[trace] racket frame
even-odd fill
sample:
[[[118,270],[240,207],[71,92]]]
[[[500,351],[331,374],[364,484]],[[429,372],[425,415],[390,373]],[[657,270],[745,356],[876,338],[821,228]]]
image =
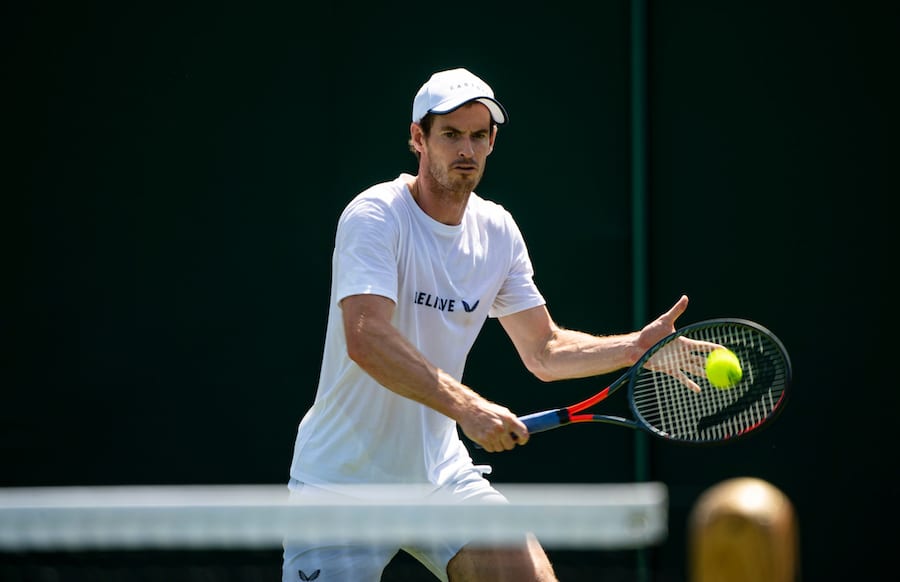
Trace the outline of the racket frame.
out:
[[[530,435],[570,424],[578,423],[599,422],[643,430],[657,437],[668,441],[694,445],[717,444],[734,440],[755,432],[763,426],[770,424],[784,409],[792,377],[792,368],[789,356],[782,342],[771,331],[759,324],[750,320],[735,318],[719,318],[705,320],[688,325],[663,338],[646,351],[637,362],[611,384],[590,397],[579,402],[565,407],[533,413],[518,418],[528,427]],[[780,353],[783,364],[783,386],[777,403],[767,415],[756,423],[725,438],[700,440],[681,439],[675,438],[649,423],[636,407],[634,390],[635,380],[646,362],[659,350],[676,339],[699,329],[724,325],[733,325],[751,328],[772,342]],[[634,418],[630,419],[612,415],[584,413],[584,411],[606,399],[626,384],[628,385],[628,405]]]

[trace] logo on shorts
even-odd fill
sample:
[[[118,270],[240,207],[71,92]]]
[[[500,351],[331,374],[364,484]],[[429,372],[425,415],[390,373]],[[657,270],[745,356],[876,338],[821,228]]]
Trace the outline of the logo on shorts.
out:
[[[302,570],[298,570],[300,580],[306,582],[315,580],[319,577],[320,573],[320,569],[317,569],[308,575]]]

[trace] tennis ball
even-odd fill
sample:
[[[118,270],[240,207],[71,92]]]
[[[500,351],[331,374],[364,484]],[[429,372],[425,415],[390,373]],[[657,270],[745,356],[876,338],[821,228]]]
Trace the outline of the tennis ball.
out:
[[[725,389],[730,388],[737,384],[742,378],[742,370],[740,362],[737,356],[731,351],[725,348],[717,348],[708,354],[705,367],[707,377],[711,385],[720,389]]]

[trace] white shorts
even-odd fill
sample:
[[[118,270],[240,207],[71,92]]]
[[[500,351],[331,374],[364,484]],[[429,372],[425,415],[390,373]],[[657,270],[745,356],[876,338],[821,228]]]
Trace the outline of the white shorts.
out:
[[[304,582],[314,580],[321,582],[379,582],[385,568],[394,556],[402,549],[421,563],[440,580],[448,582],[447,565],[465,544],[457,542],[420,545],[398,545],[374,546],[368,545],[324,546],[312,544],[296,544],[285,541],[284,546],[282,582]],[[508,503],[505,497],[495,489],[483,475],[490,472],[490,467],[478,466],[462,474],[459,478],[435,491],[432,495],[449,495],[461,502]],[[291,499],[301,499],[305,496],[331,495],[324,489],[292,480],[289,485]]]

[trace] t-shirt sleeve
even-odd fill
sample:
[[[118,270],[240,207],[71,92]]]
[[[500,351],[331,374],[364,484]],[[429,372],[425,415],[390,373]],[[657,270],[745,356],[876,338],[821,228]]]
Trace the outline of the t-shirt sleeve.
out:
[[[511,255],[510,266],[507,276],[502,284],[489,312],[490,317],[502,317],[547,303],[533,280],[534,273],[532,263],[522,233],[510,215],[507,213],[506,227],[510,236],[511,246]]]
[[[381,201],[374,199],[358,199],[351,202],[342,214],[337,227],[333,264],[335,284],[335,301],[338,303],[347,296],[359,294],[374,294],[386,297],[396,303],[398,291],[396,220],[391,210]]]

